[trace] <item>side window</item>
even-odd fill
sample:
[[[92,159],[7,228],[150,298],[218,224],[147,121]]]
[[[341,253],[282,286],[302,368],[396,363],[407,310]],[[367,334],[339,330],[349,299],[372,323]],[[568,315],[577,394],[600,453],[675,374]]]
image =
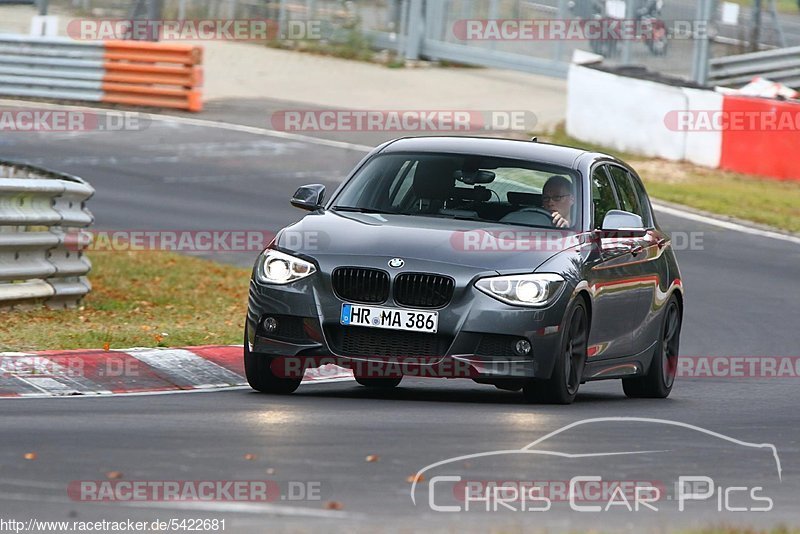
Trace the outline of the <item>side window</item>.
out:
[[[602,165],[595,168],[592,174],[592,201],[594,216],[594,229],[601,229],[603,219],[608,211],[614,209],[619,209],[614,193],[604,166]]]
[[[631,181],[643,212],[643,219],[645,227],[654,227],[654,222],[649,199],[643,185],[638,177],[631,175]]]
[[[621,202],[623,210],[639,215],[645,223],[647,222],[631,180],[627,171],[620,167],[610,165],[609,169]]]

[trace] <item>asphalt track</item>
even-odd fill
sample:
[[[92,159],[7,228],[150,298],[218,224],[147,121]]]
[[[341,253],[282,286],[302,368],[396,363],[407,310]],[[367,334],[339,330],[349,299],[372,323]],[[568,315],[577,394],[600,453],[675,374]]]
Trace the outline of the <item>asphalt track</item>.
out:
[[[741,524],[800,524],[800,418],[797,414],[800,376],[779,378],[716,378],[680,380],[667,401],[625,399],[618,381],[584,384],[575,405],[564,407],[522,405],[517,394],[458,380],[406,379],[398,390],[384,394],[371,392],[351,382],[304,386],[292,397],[267,397],[242,389],[223,392],[111,398],[28,399],[4,401],[0,414],[0,506],[3,518],[69,520],[145,520],[194,517],[227,519],[226,531],[409,530],[420,529],[594,529],[639,532],[645,529],[725,522]],[[274,231],[302,215],[288,205],[288,198],[298,185],[315,181],[334,187],[363,153],[357,146],[245,129],[155,120],[143,131],[4,134],[0,139],[0,158],[23,160],[83,176],[98,190],[91,204],[99,228],[136,229],[254,229]],[[675,236],[700,235],[702,246],[677,251],[688,298],[680,353],[686,356],[798,356],[800,248],[797,243],[728,229],[660,212],[659,223]],[[719,512],[717,497],[690,503],[682,513],[673,497],[660,500],[657,510],[578,513],[556,499],[549,511],[527,512],[474,510],[460,513],[435,512],[429,504],[428,481],[439,473],[471,480],[566,480],[576,475],[600,475],[605,480],[651,480],[670,487],[679,475],[708,475],[718,487],[761,486],[775,504],[769,512]],[[320,484],[320,499],[278,499],[272,504],[215,502],[193,505],[159,502],[89,503],[72,500],[66,490],[71,481],[104,479],[107,471],[120,471],[126,480],[279,480]],[[572,422],[602,417],[637,417],[682,422],[698,428],[679,427],[653,421],[597,421],[549,438],[540,447],[557,454],[522,455],[509,452],[486,458],[462,459],[427,472],[413,504],[408,477],[432,463],[458,456],[497,450],[514,451]],[[225,255],[215,259],[248,265],[253,255]],[[772,452],[743,444],[774,444],[781,467],[780,476]],[[735,499],[729,506],[760,507],[760,501]],[[442,483],[433,501],[451,504]],[[639,455],[595,456],[599,453],[643,451]],[[37,451],[36,461],[22,460],[27,451]],[[700,428],[728,436],[737,442],[704,433]],[[342,504],[339,510],[321,504],[333,501]],[[379,461],[365,462],[367,455],[379,455]]]

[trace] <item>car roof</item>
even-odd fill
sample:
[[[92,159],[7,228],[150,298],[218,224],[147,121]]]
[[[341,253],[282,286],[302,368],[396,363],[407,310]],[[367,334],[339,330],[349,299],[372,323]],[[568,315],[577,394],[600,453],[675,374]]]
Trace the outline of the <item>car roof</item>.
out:
[[[587,153],[586,150],[559,145],[520,140],[482,137],[450,136],[439,136],[435,137],[415,137],[401,138],[387,144],[380,153],[394,153],[405,152],[426,153],[424,152],[485,155],[533,161],[572,168],[579,157]]]

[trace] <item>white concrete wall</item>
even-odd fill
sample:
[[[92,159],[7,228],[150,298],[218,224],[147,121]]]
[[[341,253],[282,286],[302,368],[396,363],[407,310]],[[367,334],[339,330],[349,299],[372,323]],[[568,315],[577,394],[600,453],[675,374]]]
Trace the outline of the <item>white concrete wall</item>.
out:
[[[722,97],[713,92],[671,86],[649,81],[620,76],[573,64],[570,68],[568,79],[567,114],[566,129],[568,134],[580,140],[648,157],[658,157],[670,160],[689,160],[699,164],[714,167],[718,166],[721,142],[721,132],[688,132],[675,126],[675,114],[693,109],[708,110],[722,110]]]
[[[685,132],[668,130],[664,122],[666,115],[672,111],[686,109],[686,97],[680,88],[620,76],[572,64],[568,78],[567,133],[578,139],[611,147],[617,150],[673,160],[684,159]]]
[[[687,133],[684,159],[700,165],[715,168],[719,166],[721,158],[722,136],[722,131],[691,131]],[[722,111],[724,95],[713,91],[684,88],[683,92],[687,96],[688,104],[687,109],[695,113],[700,112],[709,114]]]

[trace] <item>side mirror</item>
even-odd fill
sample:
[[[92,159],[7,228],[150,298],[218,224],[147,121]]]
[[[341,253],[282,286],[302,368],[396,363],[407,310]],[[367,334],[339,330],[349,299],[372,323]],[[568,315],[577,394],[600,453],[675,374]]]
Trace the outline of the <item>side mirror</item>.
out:
[[[293,206],[304,210],[313,211],[321,208],[325,193],[325,186],[320,184],[313,184],[300,187],[294,194],[290,201]]]
[[[602,231],[607,232],[615,232],[623,234],[626,237],[640,237],[646,234],[643,222],[640,216],[623,210],[609,210],[604,217],[602,225]]]

